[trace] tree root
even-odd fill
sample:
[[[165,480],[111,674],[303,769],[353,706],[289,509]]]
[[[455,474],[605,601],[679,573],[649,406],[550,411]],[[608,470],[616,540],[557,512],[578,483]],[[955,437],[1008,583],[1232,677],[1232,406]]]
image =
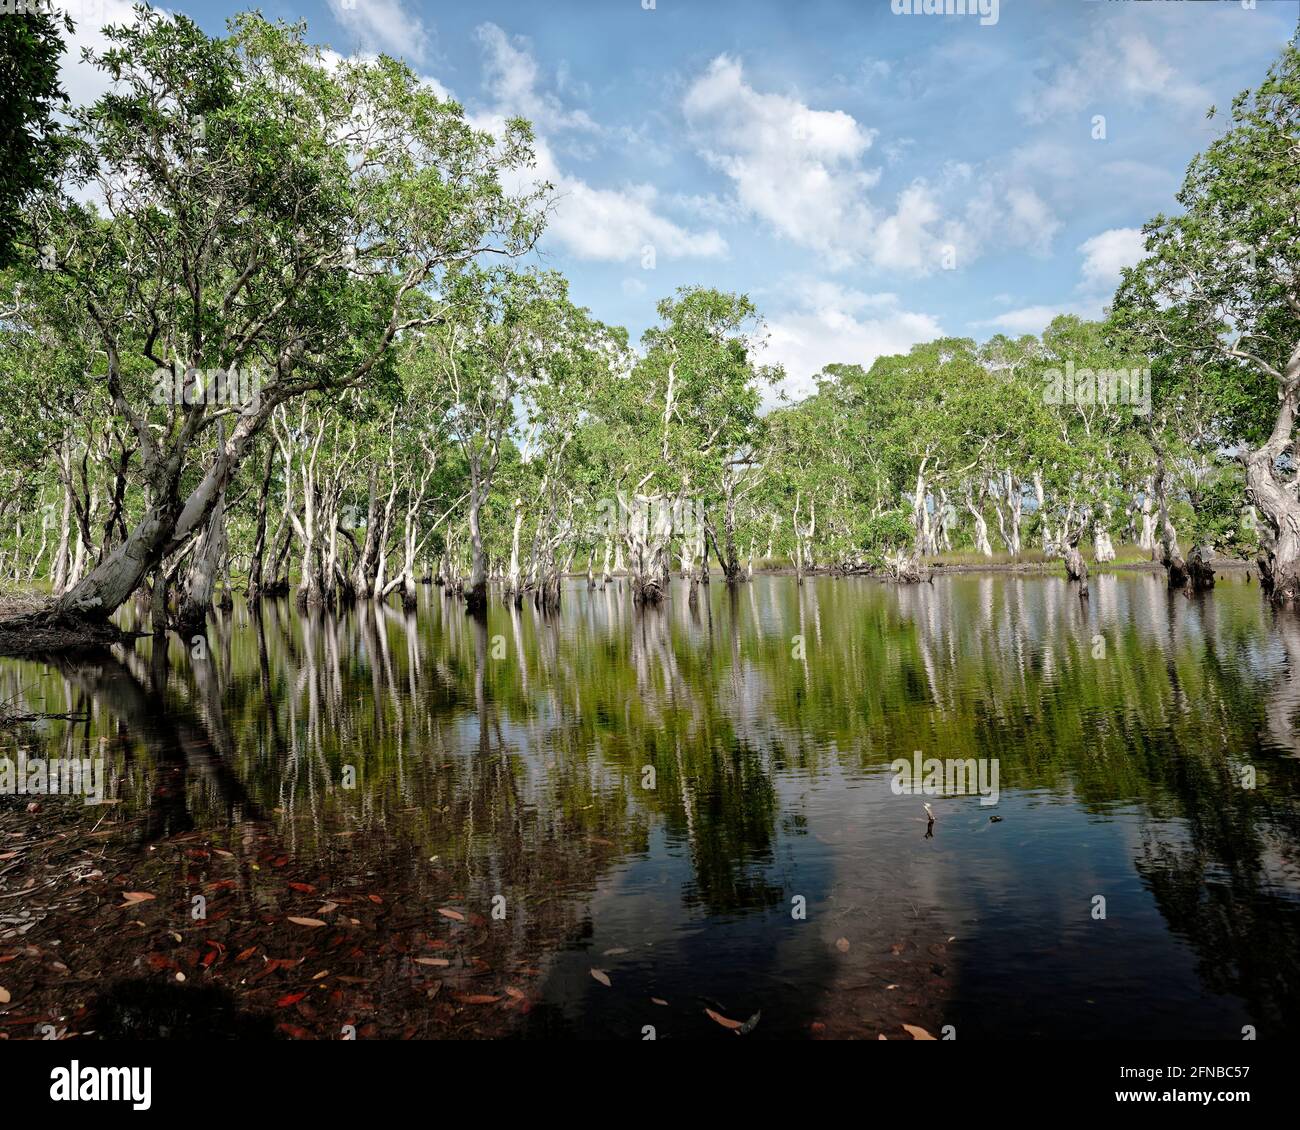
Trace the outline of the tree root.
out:
[[[0,622],[0,656],[26,658],[83,652],[102,652],[115,645],[128,644],[146,633],[125,631],[106,620],[78,616],[49,608],[19,615]]]

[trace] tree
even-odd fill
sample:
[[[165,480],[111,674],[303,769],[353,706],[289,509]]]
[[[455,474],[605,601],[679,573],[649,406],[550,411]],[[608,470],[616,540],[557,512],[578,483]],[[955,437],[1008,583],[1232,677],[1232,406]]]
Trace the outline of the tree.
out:
[[[776,372],[754,363],[763,330],[756,309],[748,297],[692,286],[657,304],[661,322],[643,335],[644,355],[630,375],[612,385],[606,410],[626,459],[618,476],[635,600],[654,605],[665,596],[669,543],[677,535],[693,543],[691,558],[702,560],[709,502],[720,497],[724,507],[724,548],[717,552],[730,581],[739,579],[734,532],[735,502],[744,480],[738,469],[751,463],[758,433],[759,381],[775,379]]]
[[[8,13],[0,21],[0,105],[0,149],[5,155],[0,167],[0,270],[12,265],[19,257],[19,242],[25,234],[24,212],[38,193],[49,189],[59,164],[62,135],[55,114],[66,106],[67,98],[59,86],[59,61],[64,49],[60,28],[71,34],[74,26],[68,17],[38,11],[26,13]]]
[[[1157,216],[1145,227],[1147,255],[1126,273],[1116,298],[1114,317],[1117,332],[1141,339],[1158,359],[1151,368],[1166,381],[1215,381],[1221,390],[1208,410],[1223,441],[1234,445],[1245,470],[1246,497],[1262,514],[1260,580],[1276,602],[1300,602],[1300,509],[1295,472],[1294,431],[1300,388],[1300,144],[1300,49],[1290,44],[1257,90],[1244,92],[1233,101],[1230,128],[1190,163],[1178,199],[1183,211],[1179,216]]]
[[[109,29],[110,48],[94,60],[114,81],[114,90],[74,115],[66,182],[97,185],[107,215],[65,197],[46,199],[38,216],[56,261],[31,288],[49,316],[92,327],[103,360],[99,375],[116,415],[137,439],[148,503],[122,543],[57,602],[57,616],[104,618],[121,605],[162,560],[198,536],[258,435],[281,405],[312,390],[341,390],[366,384],[390,366],[392,346],[403,334],[446,318],[450,279],[481,254],[521,254],[541,230],[535,196],[511,197],[499,177],[530,162],[530,132],[524,121],[509,122],[502,138],[472,129],[457,104],[442,100],[404,65],[387,58],[333,64],[304,42],[303,29],[241,14],[226,38],[209,38],[192,21],[140,8],[132,26]],[[231,374],[243,374],[240,397],[213,396]],[[221,419],[228,423],[221,443],[202,445]]]

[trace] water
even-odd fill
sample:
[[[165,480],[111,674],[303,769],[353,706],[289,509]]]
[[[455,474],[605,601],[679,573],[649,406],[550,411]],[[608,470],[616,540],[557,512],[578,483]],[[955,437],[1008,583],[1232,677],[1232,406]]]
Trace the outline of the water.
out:
[[[114,806],[49,798],[35,816],[3,797],[0,846],[54,838],[0,869],[0,954],[18,953],[4,980],[30,986],[21,1025],[55,1014],[74,1032],[180,1030],[198,996],[230,1031],[336,1038],[347,1024],[370,1036],[504,1035],[621,1038],[735,1038],[707,1010],[735,1022],[762,1014],[746,1037],[904,1037],[902,1023],[967,1037],[1237,1037],[1252,1024],[1262,1038],[1300,1032],[1300,666],[1300,621],[1270,611],[1254,586],[1229,576],[1205,599],[1168,595],[1160,575],[1122,573],[1095,577],[1086,604],[1057,578],[967,574],[903,589],[862,579],[760,577],[732,592],[715,582],[692,604],[680,586],[662,610],[635,611],[625,586],[592,592],[575,582],[554,615],[494,604],[483,625],[430,586],[415,613],[361,607],[342,617],[300,616],[285,602],[213,616],[207,643],[157,649],[146,639],[123,663],[0,663],[0,697],[80,718],[46,721],[4,739],[5,751],[106,757]],[[896,794],[890,762],[923,755],[998,760],[999,802]],[[76,993],[48,967],[53,953],[80,978]],[[194,894],[208,899],[207,919],[193,919]],[[157,896],[125,907],[122,890]]]

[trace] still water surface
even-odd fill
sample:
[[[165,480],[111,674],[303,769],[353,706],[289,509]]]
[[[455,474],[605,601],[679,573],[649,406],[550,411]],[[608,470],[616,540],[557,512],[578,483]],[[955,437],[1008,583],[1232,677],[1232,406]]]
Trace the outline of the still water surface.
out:
[[[816,1035],[903,1038],[901,1022],[971,1037],[1215,1037],[1300,1035],[1300,623],[1267,609],[1256,587],[1229,576],[1204,600],[1168,595],[1160,576],[1124,573],[1095,577],[1086,603],[1057,578],[962,574],[903,589],[859,579],[760,577],[732,592],[716,582],[692,603],[680,587],[661,611],[635,611],[625,585],[592,592],[574,583],[553,615],[495,604],[482,624],[430,586],[415,613],[362,607],[338,618],[300,615],[286,602],[214,615],[205,647],[141,645],[121,663],[0,663],[0,693],[35,710],[85,712],[85,720],[43,722],[23,739],[50,754],[108,757],[114,842],[134,845],[142,867],[167,843],[248,844],[250,829],[276,840],[277,866],[312,887],[299,906],[268,901],[275,866],[243,871],[237,909],[220,913],[234,952],[242,925],[317,913],[323,891],[350,891],[387,914],[339,928],[370,933],[352,949],[349,967],[381,1034],[436,1034],[419,1016],[438,976],[460,977],[436,1005],[484,1034],[618,1038],[735,1038],[704,1010],[742,1021],[762,1013],[747,1039]],[[924,756],[998,759],[1000,799],[896,795],[889,763],[919,750]],[[181,916],[188,886],[228,894],[207,872],[135,875],[116,882],[162,885]],[[447,972],[408,963],[424,945],[449,956]],[[299,936],[261,936],[266,953],[292,953]],[[294,1023],[311,1031],[320,1013],[305,1007]],[[88,808],[79,826],[97,827],[106,810]],[[341,1016],[358,1003],[337,991]]]

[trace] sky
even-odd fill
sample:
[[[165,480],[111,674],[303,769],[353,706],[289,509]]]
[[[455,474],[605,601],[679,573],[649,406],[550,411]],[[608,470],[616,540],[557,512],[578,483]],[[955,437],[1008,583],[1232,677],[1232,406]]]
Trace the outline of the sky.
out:
[[[749,294],[767,322],[766,362],[785,366],[784,392],[795,399],[812,391],[814,374],[831,361],[863,364],[942,335],[971,337],[1038,332],[1058,312],[1100,316],[1124,267],[1140,257],[1142,223],[1173,210],[1187,161],[1223,129],[1232,97],[1259,82],[1300,23],[1300,0],[946,0],[970,14],[931,14],[900,0],[261,0],[266,17],[306,21],[309,39],[343,54],[384,52],[398,56],[487,129],[516,114],[533,120],[537,135],[535,177],[555,185],[554,209],[534,259],[567,275],[574,300],[638,338],[656,319],[655,304],[681,286],[704,285]],[[64,64],[65,88],[79,102],[103,91],[103,78],[79,60],[81,45],[103,43],[97,27],[129,18],[128,0],[69,0],[78,29]],[[217,34],[244,2],[182,0],[168,4]]]

